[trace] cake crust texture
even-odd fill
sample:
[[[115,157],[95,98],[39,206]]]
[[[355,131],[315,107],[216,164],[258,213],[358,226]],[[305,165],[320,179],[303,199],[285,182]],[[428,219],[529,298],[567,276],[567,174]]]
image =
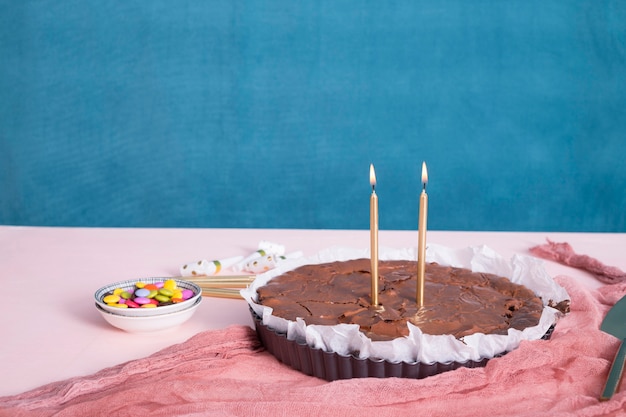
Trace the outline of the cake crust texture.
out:
[[[513,283],[508,279],[495,274],[473,272],[468,269],[429,263],[426,267],[424,307],[418,310],[416,303],[417,262],[408,260],[392,260],[379,262],[379,307],[371,306],[371,276],[369,259],[357,259],[302,266],[275,277],[264,286],[257,289],[259,304],[273,308],[273,315],[294,321],[301,319],[308,325],[323,325],[356,324],[367,337],[374,341],[386,341],[409,335],[408,321],[424,333],[431,335],[451,335],[458,339],[476,333],[506,335],[510,328],[521,330],[538,325],[544,307],[541,299],[525,286]]]

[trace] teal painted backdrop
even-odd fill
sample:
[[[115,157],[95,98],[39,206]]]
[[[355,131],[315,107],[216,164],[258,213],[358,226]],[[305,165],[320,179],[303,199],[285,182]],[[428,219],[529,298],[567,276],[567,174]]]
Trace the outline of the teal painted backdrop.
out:
[[[381,229],[416,229],[421,161],[429,164],[430,229],[626,232],[626,168],[626,2],[619,0],[559,1],[555,0],[321,1],[0,1],[0,224],[87,226],[323,228],[360,229],[369,228],[369,163],[376,164]]]

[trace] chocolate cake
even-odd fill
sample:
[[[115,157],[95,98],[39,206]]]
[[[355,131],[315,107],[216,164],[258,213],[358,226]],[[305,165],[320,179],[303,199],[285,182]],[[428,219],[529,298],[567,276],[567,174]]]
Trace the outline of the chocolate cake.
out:
[[[512,283],[509,279],[486,273],[474,273],[467,269],[444,266],[432,263],[426,265],[425,300],[423,308],[418,310],[416,303],[416,288],[417,262],[404,260],[382,261],[379,265],[379,308],[372,307],[370,292],[371,287],[370,262],[368,258],[346,261],[302,266],[277,277],[258,290],[258,303],[272,308],[274,315],[290,320],[301,318],[309,325],[358,324],[362,332],[372,340],[390,340],[410,334],[407,321],[418,327],[426,334],[437,335],[450,334],[457,338],[476,333],[495,334],[507,334],[509,328],[521,330],[538,324],[543,310],[542,300],[526,287]]]
[[[541,260],[528,256],[516,255],[508,261],[486,246],[451,249],[432,244],[427,249],[427,261],[424,306],[418,310],[416,303],[416,266],[414,249],[386,249],[381,250],[379,268],[379,307],[371,306],[371,286],[370,263],[361,250],[339,247],[329,248],[312,257],[285,262],[275,269],[260,275],[241,294],[247,300],[260,340],[270,353],[283,363],[306,374],[329,380],[364,377],[390,377],[423,378],[462,367],[482,367],[490,360],[517,348],[523,340],[549,339],[558,319],[569,309],[569,294],[546,273]]]

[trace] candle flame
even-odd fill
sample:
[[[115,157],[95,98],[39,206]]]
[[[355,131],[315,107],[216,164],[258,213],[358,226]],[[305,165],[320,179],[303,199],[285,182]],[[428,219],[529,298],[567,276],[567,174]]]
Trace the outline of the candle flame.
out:
[[[423,162],[422,167],[422,172],[421,177],[422,175],[422,182],[425,189],[427,182],[428,184],[428,178],[427,167],[425,162]]]
[[[376,177],[374,168],[373,164],[370,164],[370,184],[372,187],[372,189],[374,189],[376,185]]]

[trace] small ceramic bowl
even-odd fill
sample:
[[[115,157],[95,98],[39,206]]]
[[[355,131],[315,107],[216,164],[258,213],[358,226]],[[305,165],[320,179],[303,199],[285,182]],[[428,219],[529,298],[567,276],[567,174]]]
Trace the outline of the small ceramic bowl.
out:
[[[192,305],[187,304],[187,308],[174,312],[146,317],[138,317],[124,316],[111,313],[105,310],[97,303],[95,305],[98,311],[107,322],[113,326],[122,330],[133,333],[137,333],[154,332],[173,328],[182,324],[192,317],[195,312],[202,301],[202,297],[197,297]]]
[[[161,306],[154,308],[122,308],[110,306],[103,302],[103,297],[117,288],[121,288],[125,290],[133,289],[136,283],[139,281],[149,284],[166,281],[171,278],[163,277],[153,277],[151,278],[133,279],[110,284],[99,289],[95,292],[94,297],[97,305],[103,310],[116,315],[134,317],[149,317],[171,313],[187,309],[197,301],[201,296],[202,289],[193,282],[175,279],[178,287],[182,289],[189,289],[195,294],[190,298],[182,302]]]

